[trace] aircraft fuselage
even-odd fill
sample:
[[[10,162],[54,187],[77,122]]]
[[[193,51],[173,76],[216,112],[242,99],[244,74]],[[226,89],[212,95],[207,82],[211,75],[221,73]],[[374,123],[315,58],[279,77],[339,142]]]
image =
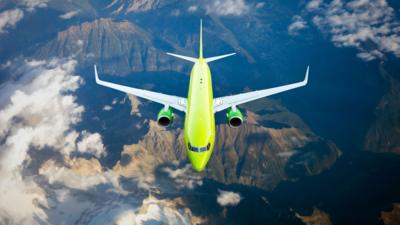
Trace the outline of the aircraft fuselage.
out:
[[[208,64],[202,57],[193,66],[190,76],[190,81],[187,102],[188,106],[185,119],[184,132],[184,141],[188,157],[194,169],[199,172],[203,170],[210,158],[214,147],[215,135],[215,121],[213,109],[213,96],[211,74]]]

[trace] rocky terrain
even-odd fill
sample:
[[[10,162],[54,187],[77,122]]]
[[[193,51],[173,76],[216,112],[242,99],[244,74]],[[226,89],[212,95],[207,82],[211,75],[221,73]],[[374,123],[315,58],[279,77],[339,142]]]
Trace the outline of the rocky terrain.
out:
[[[385,225],[399,225],[400,223],[400,204],[396,203],[394,205],[393,203],[393,208],[391,211],[385,212],[381,212],[381,218]]]
[[[385,68],[385,64],[382,63],[380,67],[381,67],[381,73],[383,77],[389,85],[389,91],[383,97],[380,101],[378,105],[375,113],[376,117],[369,130],[366,136],[364,145],[366,150],[377,152],[390,152],[400,154],[400,105],[398,104],[400,100],[400,82],[397,77],[390,74],[388,72]]]
[[[73,56],[85,64],[101,64],[102,71],[107,74],[120,75],[125,75],[131,72],[153,71],[181,71],[184,64],[165,54],[163,50],[156,48],[152,35],[131,22],[125,21],[117,22],[110,19],[101,19],[90,22],[86,22],[76,26],[72,26],[66,30],[58,33],[57,38],[48,43],[35,54],[38,58],[53,57],[68,57]]]
[[[214,152],[203,176],[227,184],[234,184],[232,183],[251,185],[267,190],[271,190],[279,183],[284,180],[294,180],[303,176],[316,175],[332,166],[341,155],[341,151],[331,142],[323,139],[314,134],[300,119],[275,102],[264,100],[263,104],[258,104],[258,108],[252,108],[259,111],[263,107],[267,108],[272,111],[262,116],[247,109],[247,122],[239,129],[232,129],[226,124],[217,124],[216,133],[217,137]],[[156,121],[150,120],[148,133],[137,143],[132,145],[125,145],[121,159],[113,169],[124,176],[129,177],[139,176],[146,179],[142,182],[149,183],[154,182],[155,177],[151,175],[161,165],[169,164],[176,161],[187,161],[185,149],[183,143],[183,134],[179,120],[173,128],[166,129],[157,125]]]
[[[154,10],[165,6],[174,2],[176,1],[174,0],[169,0],[165,1],[161,0],[138,0],[134,1],[124,0],[114,0],[105,8],[110,9],[112,9],[114,14],[126,13],[124,14],[139,12],[145,12],[150,10]]]
[[[311,215],[307,216],[303,216],[297,213],[296,212],[296,217],[300,218],[303,223],[307,225],[332,225],[332,223],[330,217],[327,213],[316,208],[315,207]]]

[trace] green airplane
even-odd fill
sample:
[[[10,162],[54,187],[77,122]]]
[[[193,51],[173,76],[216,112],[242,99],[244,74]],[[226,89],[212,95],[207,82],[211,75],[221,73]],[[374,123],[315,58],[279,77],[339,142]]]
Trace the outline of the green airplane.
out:
[[[303,81],[287,85],[229,96],[214,98],[213,95],[211,75],[210,69],[207,63],[234,55],[234,53],[207,58],[203,58],[202,35],[202,23],[200,20],[200,26],[199,57],[195,58],[171,53],[166,54],[194,63],[194,65],[191,71],[189,89],[187,98],[169,95],[146,90],[129,87],[100,80],[98,76],[96,65],[94,67],[96,83],[100,85],[156,102],[165,106],[158,113],[157,119],[159,126],[169,126],[173,121],[174,117],[172,108],[180,111],[185,112],[184,137],[184,141],[188,157],[193,167],[197,172],[201,172],[205,167],[210,158],[214,147],[215,139],[215,113],[223,110],[228,109],[226,115],[228,123],[232,128],[238,128],[242,124],[244,119],[242,114],[237,105],[307,85],[309,70],[307,66],[305,77]]]

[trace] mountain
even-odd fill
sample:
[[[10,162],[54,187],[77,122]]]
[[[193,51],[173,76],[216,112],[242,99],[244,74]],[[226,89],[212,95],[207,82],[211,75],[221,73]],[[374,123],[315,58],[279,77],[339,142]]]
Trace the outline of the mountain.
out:
[[[301,177],[315,175],[331,167],[340,156],[341,152],[335,144],[319,137],[308,128],[301,119],[274,101],[265,100],[251,108],[262,114],[262,110],[268,108],[269,111],[262,116],[246,109],[247,119],[243,126],[238,129],[231,128],[226,124],[218,124],[216,130],[216,140],[214,152],[204,174],[205,177],[227,184],[242,184],[255,186],[267,190],[271,190],[283,180],[296,180]],[[123,176],[130,177],[139,176],[144,178],[144,182],[154,182],[155,178],[152,174],[162,165],[167,165],[173,162],[187,160],[186,152],[183,141],[182,123],[181,118],[177,118],[176,123],[172,129],[166,129],[159,126],[156,121],[149,120],[149,129],[146,135],[135,144],[124,146],[121,159],[112,169]]]
[[[381,212],[381,218],[383,221],[385,225],[399,225],[400,223],[400,204],[396,203],[394,205],[393,203],[393,208],[391,211],[385,212]]]
[[[297,213],[296,212],[296,217],[300,218],[304,224],[309,225],[332,225],[332,223],[328,214],[327,213],[316,208],[315,207],[311,215],[307,216],[303,216]]]
[[[114,15],[115,14],[126,13],[124,14],[139,12],[144,12],[157,9],[157,8],[161,8],[167,5],[175,2],[177,0],[137,0],[133,1],[125,0],[114,0],[105,8],[113,10],[112,11]]]
[[[387,64],[382,63],[380,66],[381,74],[388,84],[389,90],[382,98],[379,103],[376,109],[375,116],[376,117],[368,131],[365,139],[364,148],[369,151],[378,152],[390,152],[400,154],[400,129],[399,131],[400,123],[400,103],[400,82],[396,75],[398,74],[398,71],[387,71]]]
[[[122,21],[118,22],[111,19],[99,19],[91,22],[86,22],[79,25],[71,26],[67,30],[59,32],[56,38],[46,44],[35,53],[35,56],[39,58],[54,57],[68,57],[73,56],[84,64],[89,64],[100,63],[103,72],[107,74],[124,75],[131,72],[154,71],[182,71],[182,64],[166,55],[164,51],[156,47],[153,36],[133,23],[126,21]]]

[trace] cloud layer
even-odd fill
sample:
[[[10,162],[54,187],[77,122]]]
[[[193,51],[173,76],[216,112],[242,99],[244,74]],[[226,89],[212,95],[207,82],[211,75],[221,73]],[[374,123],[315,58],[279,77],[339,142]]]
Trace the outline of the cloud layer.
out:
[[[312,20],[315,25],[322,31],[329,34],[333,43],[339,47],[353,47],[359,49],[358,57],[367,61],[383,57],[388,53],[400,58],[400,23],[396,19],[394,9],[390,6],[386,0],[353,0],[348,2],[344,2],[340,0],[333,0],[329,2],[324,2],[321,0],[312,0],[306,7],[308,12],[314,14]]]
[[[43,190],[31,177],[25,177],[23,174],[30,162],[38,159],[32,159],[29,152],[45,149],[50,149],[67,158],[73,151],[89,154],[100,157],[106,153],[99,134],[84,131],[80,134],[72,127],[81,121],[81,116],[84,111],[84,107],[78,104],[73,92],[77,90],[82,83],[81,79],[73,73],[77,62],[73,60],[51,60],[49,61],[30,61],[18,62],[20,67],[11,71],[19,77],[19,79],[4,83],[0,88],[1,95],[0,100],[0,185],[0,211],[2,220],[11,220],[11,224],[18,223],[34,224],[34,217],[44,217],[44,212],[40,206],[46,206],[48,203]],[[15,201],[19,204],[9,204]],[[70,178],[68,182],[74,182]]]

